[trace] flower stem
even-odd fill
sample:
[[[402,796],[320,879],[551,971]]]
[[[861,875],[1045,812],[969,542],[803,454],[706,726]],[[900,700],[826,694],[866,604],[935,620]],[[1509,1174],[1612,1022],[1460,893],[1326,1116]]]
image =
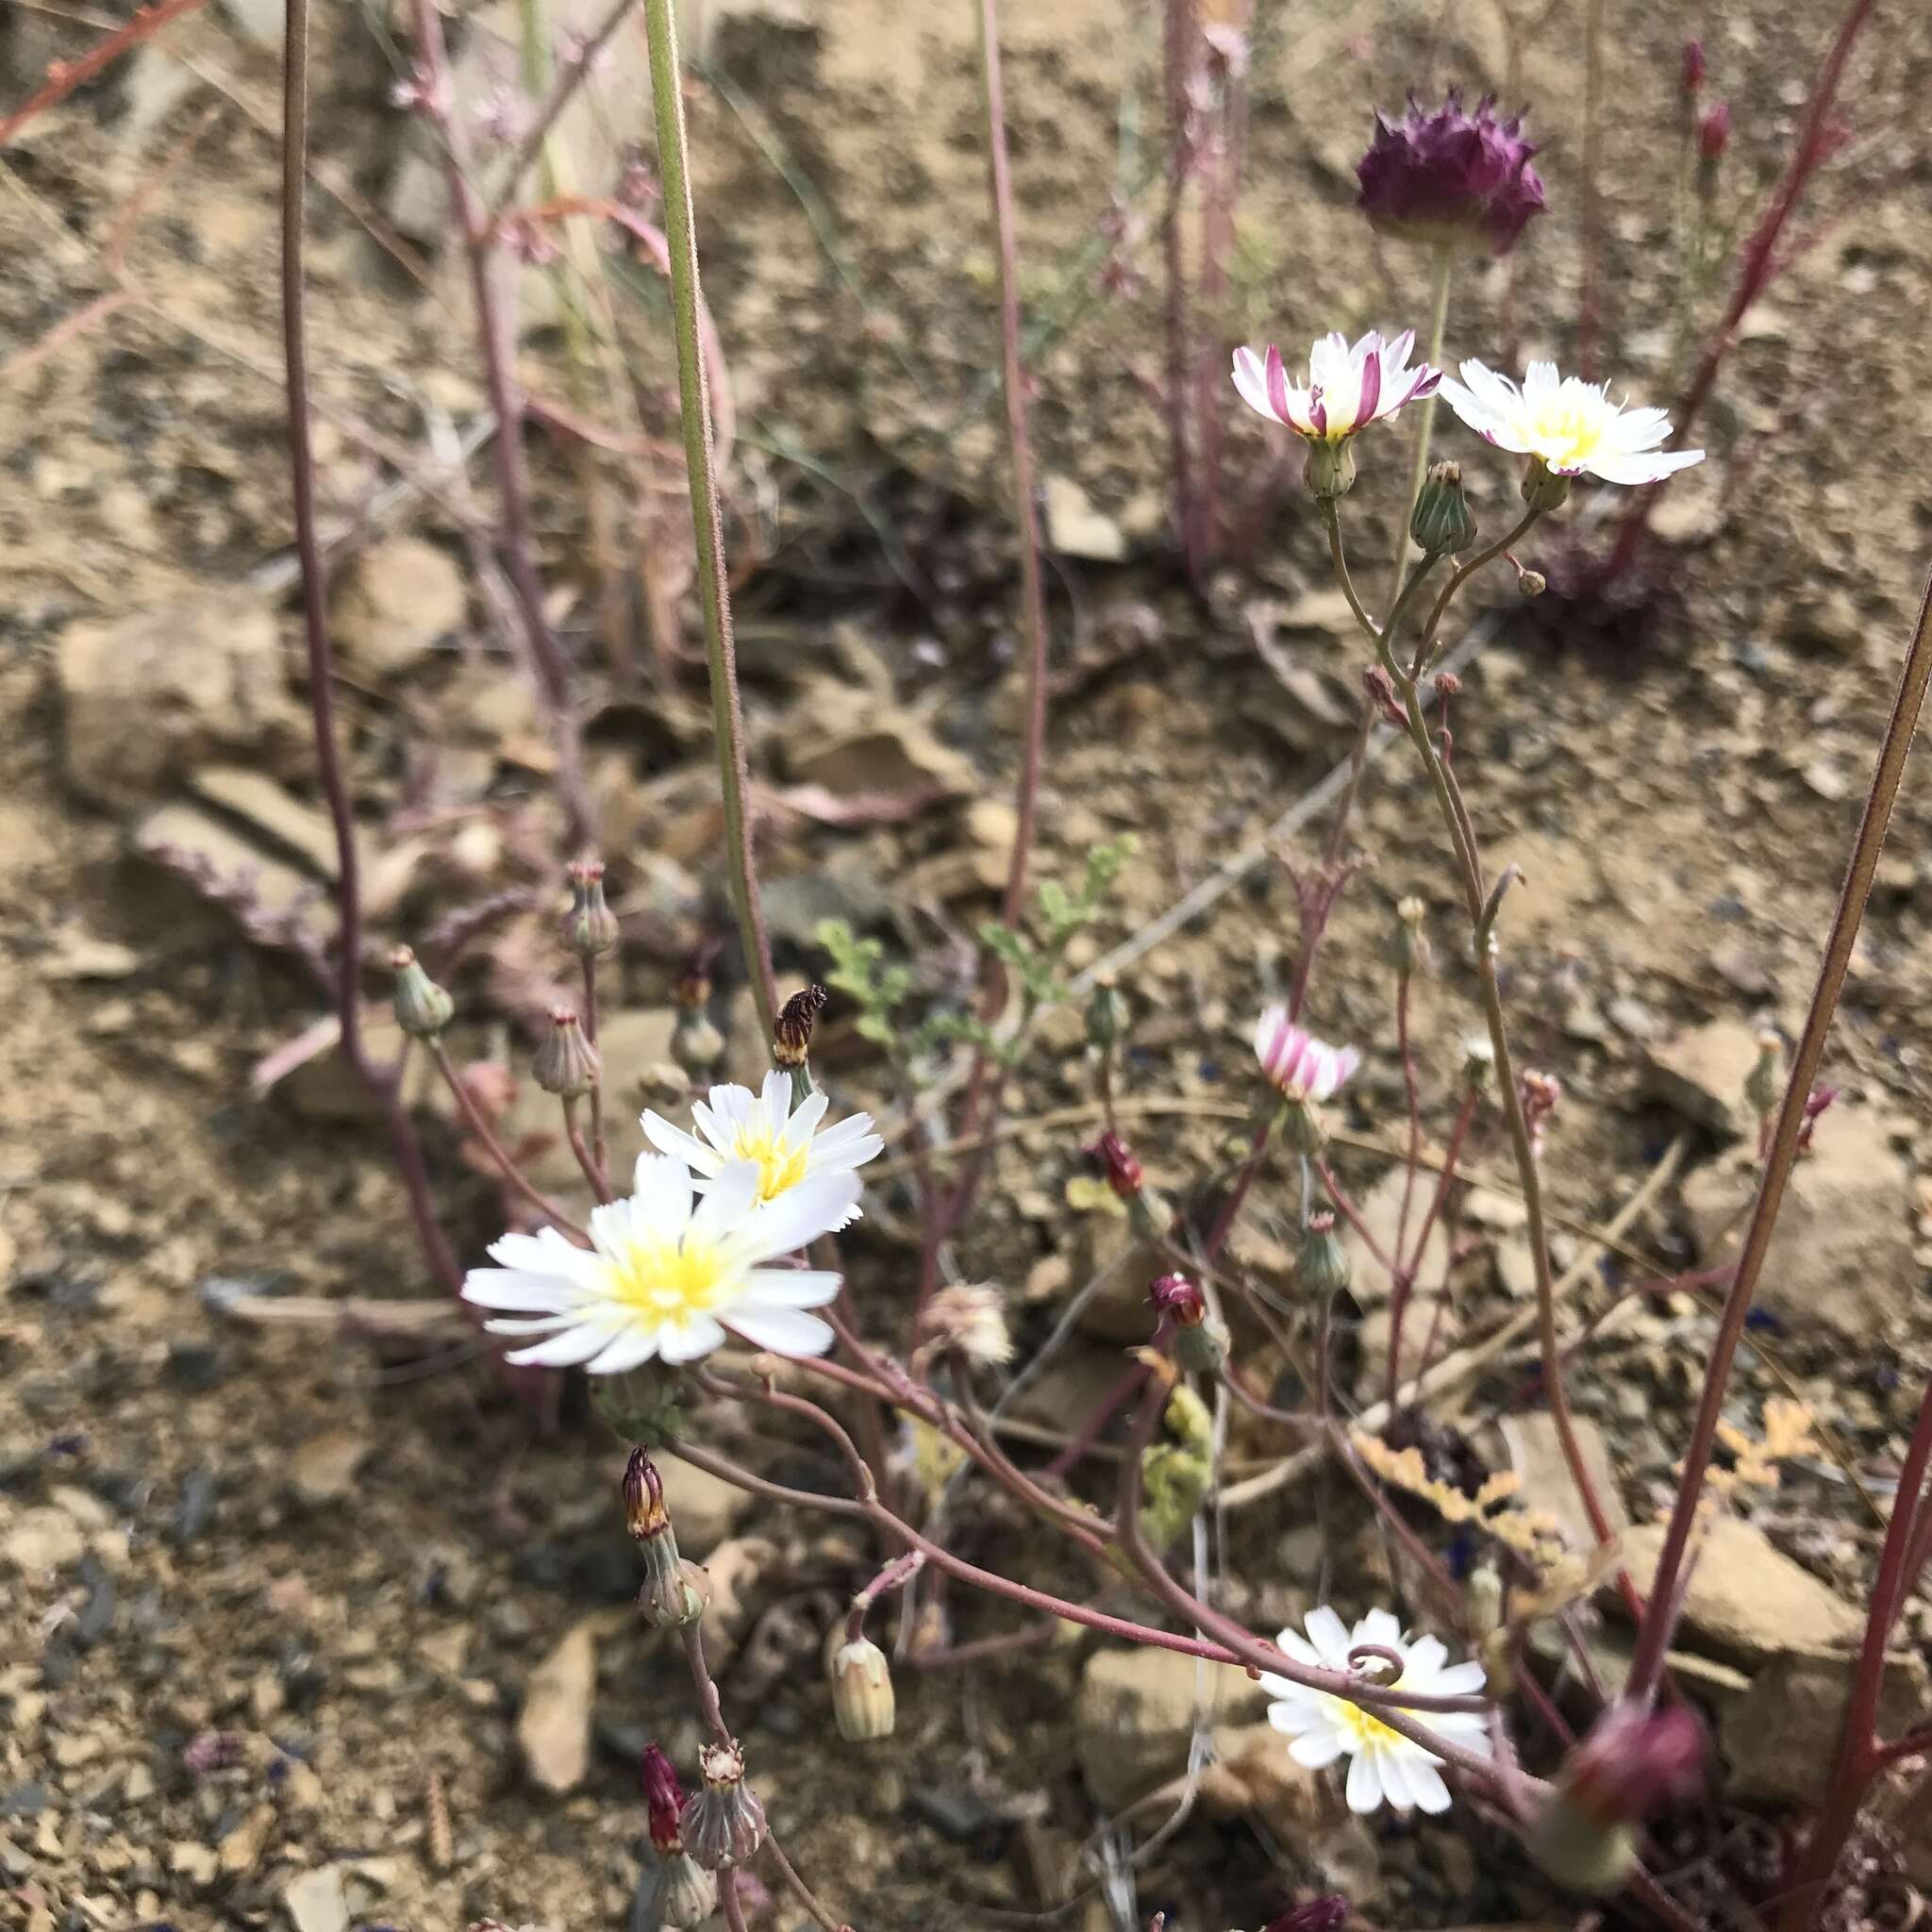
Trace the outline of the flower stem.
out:
[[[1433,389],[1421,402],[1407,499],[1395,529],[1387,602],[1392,607],[1402,586],[1404,560],[1409,541],[1409,524],[1426,475],[1432,441],[1433,421],[1439,398]],[[1430,337],[1424,358],[1429,366],[1440,370],[1456,258],[1453,248],[1446,243],[1438,245],[1432,275]]]
[[[376,1100],[384,1117],[420,1243],[432,1272],[450,1293],[459,1292],[464,1276],[435,1213],[421,1147],[392,1076],[372,1064],[361,1032],[362,912],[358,851],[350,799],[335,729],[333,650],[326,621],[326,591],[317,525],[307,342],[304,258],[308,107],[308,0],[286,0],[285,29],[281,285],[293,516],[301,576],[308,661],[308,695],[320,775],[335,839],[337,859],[338,948],[336,1001],[343,1058]]]
[[[654,111],[662,180],[681,415],[723,801],[732,892],[745,960],[764,1035],[770,1036],[778,1009],[770,950],[763,921],[747,817],[749,780],[743,720],[738,687],[727,561],[712,452],[710,398],[700,329],[700,282],[673,0],[643,0]]]
[[[583,1247],[591,1247],[588,1232],[538,1190],[505,1148],[453,1064],[447,1048],[440,1038],[430,1042],[433,1060],[452,1093],[469,1129],[498,1168],[508,1185],[560,1230]]]
[[[1705,1474],[1710,1460],[1727,1384],[1796,1154],[1805,1115],[1877,866],[1932,670],[1932,575],[1928,576],[1802,1033],[1792,1058],[1790,1077],[1705,1375],[1702,1398],[1652,1589],[1650,1607],[1640,1628],[1627,1690],[1633,1701],[1649,1697],[1658,1681],[1671,1631],[1670,1611],[1688,1551]]]

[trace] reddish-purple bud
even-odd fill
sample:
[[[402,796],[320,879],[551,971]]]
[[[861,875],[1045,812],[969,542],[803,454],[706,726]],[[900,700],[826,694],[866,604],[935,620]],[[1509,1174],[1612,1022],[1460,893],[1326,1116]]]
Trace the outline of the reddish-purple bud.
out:
[[[1411,95],[1406,113],[1393,124],[1377,112],[1371,144],[1358,164],[1359,206],[1378,231],[1438,244],[1456,241],[1499,257],[1509,252],[1530,219],[1544,209],[1544,190],[1530,161],[1537,148],[1523,136],[1520,116],[1505,123],[1496,117],[1492,97],[1484,97],[1473,111],[1464,111],[1458,91],[1450,91],[1441,108],[1424,110]]]
[[[1731,125],[1731,113],[1726,102],[1720,100],[1711,104],[1700,117],[1697,133],[1700,156],[1707,162],[1715,162],[1720,159],[1728,144]]]
[[[635,1446],[627,1461],[623,1487],[627,1526],[633,1537],[641,1541],[663,1533],[670,1527],[661,1477],[644,1447]]]
[[[1571,1753],[1559,1774],[1558,1786],[1581,1814],[1598,1824],[1637,1824],[1662,1804],[1693,1796],[1702,1788],[1706,1749],[1702,1724],[1681,1705],[1653,1711],[1620,1704],[1610,1708]]]
[[[1199,1287],[1188,1276],[1179,1273],[1170,1273],[1156,1279],[1150,1286],[1149,1301],[1158,1315],[1172,1320],[1177,1328],[1191,1328],[1201,1324],[1206,1315],[1205,1299]]]
[[[641,1782],[647,1807],[648,1828],[652,1843],[661,1855],[682,1850],[679,1823],[687,1798],[673,1764],[655,1742],[644,1750],[641,1770]]]
[[[1262,1932],[1333,1932],[1345,1922],[1351,1911],[1350,1902],[1342,1895],[1331,1894],[1318,1897],[1293,1908],[1271,1921],[1262,1928]]]
[[[1102,1167],[1108,1185],[1119,1199],[1127,1200],[1140,1193],[1144,1184],[1143,1171],[1140,1163],[1118,1134],[1109,1129],[1085,1152]]]
[[[1681,92],[1687,97],[1697,95],[1703,86],[1707,71],[1706,53],[1700,39],[1692,38],[1685,42],[1682,54],[1681,75]]]
[[[1407,726],[1407,715],[1398,700],[1393,680],[1386,668],[1379,664],[1371,664],[1363,670],[1362,680],[1365,692],[1377,708],[1384,721],[1399,728]]]

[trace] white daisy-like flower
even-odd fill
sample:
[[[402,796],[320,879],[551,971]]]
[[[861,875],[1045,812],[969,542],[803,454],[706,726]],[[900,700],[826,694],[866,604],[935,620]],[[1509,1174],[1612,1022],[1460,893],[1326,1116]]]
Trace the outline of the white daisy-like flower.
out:
[[[767,1074],[759,1093],[739,1085],[713,1086],[707,1103],[693,1102],[692,1112],[697,1134],[685,1133],[653,1110],[642,1115],[642,1129],[655,1147],[690,1166],[701,1192],[708,1191],[728,1163],[750,1162],[759,1173],[759,1200],[773,1203],[807,1182],[831,1176],[852,1176],[851,1204],[841,1219],[828,1224],[833,1230],[859,1218],[858,1170],[884,1149],[869,1114],[856,1113],[822,1132],[818,1129],[829,1105],[824,1091],[814,1091],[793,1111],[791,1074],[775,1069]]]
[[[1312,344],[1307,384],[1291,383],[1279,349],[1270,344],[1262,355],[1243,345],[1233,352],[1233,381],[1240,395],[1258,413],[1292,428],[1311,441],[1340,443],[1376,422],[1392,417],[1406,403],[1434,391],[1441,373],[1426,365],[1407,366],[1415,333],[1407,329],[1389,341],[1373,330],[1351,346],[1341,334],[1333,331]]]
[[[1647,485],[1704,459],[1702,449],[1664,452],[1657,447],[1671,431],[1669,413],[1655,408],[1632,408],[1609,399],[1608,387],[1560,375],[1553,362],[1530,362],[1522,388],[1476,359],[1461,364],[1462,382],[1444,376],[1440,393],[1465,425],[1497,447],[1533,458],[1557,476],[1589,475],[1617,485]]]
[[[1372,1813],[1385,1801],[1399,1811],[1445,1812],[1452,1803],[1437,1757],[1355,1704],[1275,1675],[1262,1674],[1261,1683],[1277,1700],[1268,1710],[1272,1725],[1291,1737],[1290,1755],[1307,1768],[1322,1768],[1345,1756],[1351,1759],[1345,1788],[1347,1805],[1355,1813]],[[1277,1638],[1278,1648],[1298,1662],[1348,1673],[1352,1648],[1370,1643],[1403,1657],[1403,1668],[1397,1676],[1364,1672],[1364,1680],[1382,1687],[1424,1694],[1468,1695],[1484,1689],[1484,1668],[1477,1660],[1450,1665],[1445,1645],[1433,1635],[1405,1640],[1398,1620],[1383,1607],[1369,1611],[1350,1631],[1334,1609],[1322,1605],[1305,1616],[1306,1636],[1287,1628]],[[1490,1736],[1480,1713],[1430,1710],[1417,1717],[1447,1740],[1487,1757],[1491,1751]]]
[[[633,1195],[594,1208],[588,1226],[594,1247],[580,1249],[553,1228],[506,1236],[488,1251],[501,1266],[469,1270],[461,1293],[471,1303],[512,1315],[486,1323],[491,1332],[539,1339],[505,1357],[512,1365],[582,1366],[591,1373],[618,1373],[655,1358],[676,1364],[703,1357],[725,1341],[727,1329],[758,1348],[796,1357],[823,1354],[835,1339],[828,1324],[807,1311],[833,1301],[841,1284],[839,1273],[768,1266],[850,1217],[858,1184],[849,1172],[808,1177],[773,1201],[761,1200],[761,1171],[749,1161],[722,1167],[702,1197],[694,1196],[693,1178],[680,1159],[647,1153],[637,1160]]]

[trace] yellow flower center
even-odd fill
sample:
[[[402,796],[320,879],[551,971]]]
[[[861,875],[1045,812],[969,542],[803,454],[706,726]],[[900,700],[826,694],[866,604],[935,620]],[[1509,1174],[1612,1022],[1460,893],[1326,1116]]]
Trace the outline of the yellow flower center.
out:
[[[759,1172],[759,1200],[768,1203],[802,1181],[808,1169],[808,1142],[789,1149],[768,1125],[739,1129],[731,1144],[732,1158],[756,1163]]]
[[[1596,453],[1607,424],[1598,398],[1593,395],[1587,398],[1565,397],[1560,393],[1542,404],[1533,418],[1528,440],[1533,441],[1539,454],[1548,464],[1560,469],[1572,469]]]
[[[1386,1747],[1404,1743],[1402,1736],[1365,1708],[1341,1699],[1336,1699],[1339,1724],[1357,1751],[1373,1747]],[[1392,1688],[1401,1681],[1398,1677],[1388,1688]]]
[[[670,1321],[707,1311],[718,1300],[728,1276],[723,1255],[715,1245],[689,1233],[679,1242],[638,1242],[610,1259],[613,1296],[658,1321]]]

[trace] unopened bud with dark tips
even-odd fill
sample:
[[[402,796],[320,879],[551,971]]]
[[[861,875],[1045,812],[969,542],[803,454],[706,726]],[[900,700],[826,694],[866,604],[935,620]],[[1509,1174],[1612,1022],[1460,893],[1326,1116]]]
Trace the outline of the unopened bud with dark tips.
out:
[[[562,921],[561,939],[566,950],[584,959],[593,958],[613,950],[621,938],[617,920],[607,904],[604,886],[605,867],[600,860],[588,858],[573,863],[567,870],[574,902]]]
[[[1702,1787],[1706,1751],[1703,1730],[1696,1718],[1681,1706],[1657,1710],[1621,1703],[1607,1711],[1564,1760],[1553,1793],[1530,1830],[1526,1848],[1544,1874],[1571,1889],[1603,1896],[1621,1889],[1639,1863],[1638,1833],[1641,1821],[1659,1805],[1691,1796]]]
[[[773,1057],[775,1067],[789,1071],[807,1065],[813,1028],[829,997],[824,987],[812,984],[789,998],[775,1019],[773,1041]]]
[[[687,1802],[681,1823],[686,1850],[705,1869],[715,1872],[743,1863],[754,1855],[767,1833],[761,1803],[744,1780],[744,1758],[737,1744],[710,1744],[700,1750],[701,1790]]]
[[[429,977],[409,947],[398,944],[390,954],[389,963],[395,977],[393,1003],[398,1025],[408,1038],[425,1041],[436,1040],[454,1017],[455,1006],[452,996]]]
[[[869,1640],[862,1637],[841,1644],[832,1657],[829,1673],[835,1719],[841,1738],[849,1742],[871,1741],[891,1735],[895,1723],[895,1693],[886,1653]]]
[[[679,1823],[686,1797],[675,1768],[660,1747],[654,1742],[646,1746],[641,1762],[641,1782],[647,1808],[647,1825],[654,1847],[662,1855],[681,1848]]]
[[[1731,113],[1726,102],[1717,101],[1705,110],[1698,123],[1698,142],[1700,160],[1707,166],[1714,166],[1722,158],[1728,144],[1731,128]]]
[[[689,1010],[708,1006],[712,992],[712,970],[724,943],[716,935],[708,935],[693,945],[686,956],[672,988],[674,1003],[683,1009]]]
[[[641,1620],[653,1629],[679,1627],[698,1621],[708,1602],[709,1585],[704,1572],[681,1557],[664,1495],[661,1477],[643,1447],[633,1449],[623,1482],[626,1524],[638,1545],[645,1574],[637,1601]]]
[[[1346,1247],[1336,1231],[1336,1217],[1331,1209],[1322,1208],[1311,1212],[1296,1263],[1296,1279],[1310,1295],[1321,1300],[1347,1290],[1352,1282],[1352,1266]]]
[[[727,1042],[702,1005],[678,1008],[671,1040],[671,1057],[677,1067],[695,1086],[708,1084],[724,1058]]]
[[[596,1049],[585,1038],[576,1013],[568,1008],[557,1007],[550,1010],[551,1028],[534,1056],[532,1070],[535,1080],[541,1090],[565,1100],[586,1095],[601,1077],[601,1063]]]
[[[1430,466],[1410,519],[1410,536],[1419,548],[1431,557],[1457,554],[1471,547],[1478,533],[1457,462],[1444,460]]]

